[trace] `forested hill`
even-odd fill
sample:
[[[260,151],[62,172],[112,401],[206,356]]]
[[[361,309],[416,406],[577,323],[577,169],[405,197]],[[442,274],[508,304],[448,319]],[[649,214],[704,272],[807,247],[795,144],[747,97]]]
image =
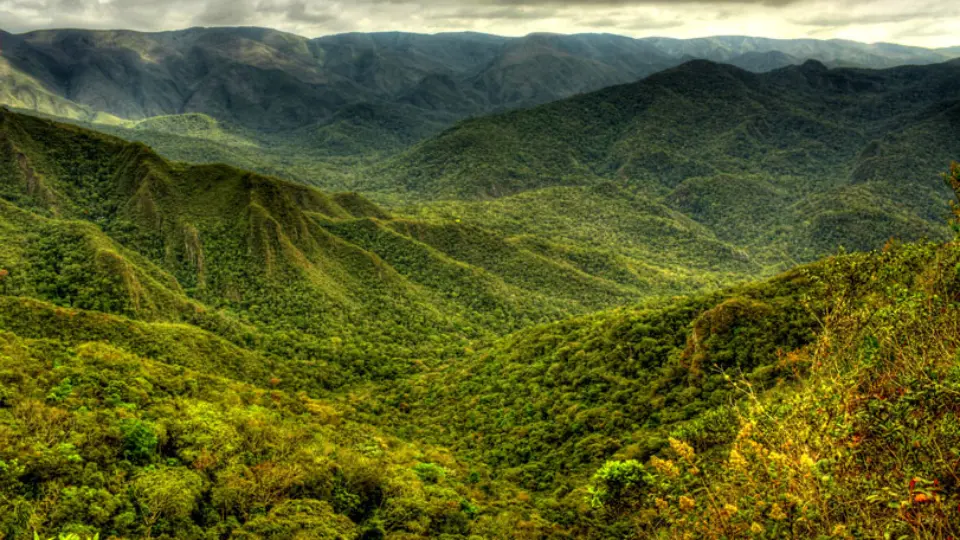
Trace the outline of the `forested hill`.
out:
[[[527,328],[458,363],[398,381],[367,396],[364,411],[410,438],[448,444],[459,456],[491,466],[496,479],[510,481],[538,494],[540,518],[566,527],[556,537],[595,538],[868,537],[881,532],[937,538],[958,534],[960,491],[954,474],[960,430],[955,414],[960,362],[960,252],[957,242],[905,244],[892,241],[876,252],[830,257],[762,282]],[[954,165],[948,179],[953,191],[953,231],[960,234],[960,165]]]
[[[498,196],[550,185],[586,184],[596,179],[613,179],[656,193],[666,193],[688,178],[710,178],[722,174],[762,174],[774,181],[787,176],[803,182],[806,191],[821,191],[843,185],[876,181],[934,187],[943,195],[943,187],[934,181],[936,168],[927,157],[942,155],[945,161],[956,148],[945,134],[956,120],[956,107],[960,94],[960,62],[884,70],[832,69],[814,61],[761,74],[707,61],[692,61],[632,84],[617,86],[535,108],[468,120],[384,164],[383,180],[368,189],[397,186],[420,194],[463,197]]]
[[[537,34],[514,38],[474,33],[416,34],[397,32],[340,34],[311,39],[265,28],[194,28],[171,32],[147,33],[128,31],[44,30],[18,35],[3,33],[0,51],[5,68],[18,78],[3,85],[12,97],[51,113],[58,102],[79,112],[103,113],[130,120],[195,111],[256,128],[289,128],[325,120],[339,108],[352,103],[387,102],[458,114],[477,113],[499,107],[528,106],[619,83],[632,81],[692,58],[724,62],[759,71],[814,59],[834,65],[882,68],[898,65],[939,63],[954,56],[949,51],[835,40],[779,40],[732,36],[688,40],[638,39],[606,34],[557,35]]]
[[[874,250],[890,238],[944,240],[945,193],[937,172],[960,151],[957,140],[960,67],[956,62],[875,70],[829,67],[814,61],[761,74],[698,59],[653,75],[639,82],[612,87],[541,106],[467,120],[411,147],[434,131],[422,127],[434,114],[406,113],[386,101],[337,105],[330,124],[318,129],[275,123],[271,133],[214,111],[147,118],[136,122],[96,120],[87,126],[156,146],[162,155],[199,163],[222,162],[334,191],[355,190],[392,209],[393,215],[446,224],[444,230],[483,229],[511,245],[610,282],[632,299],[655,290],[683,291],[776,272],[833,253],[839,245],[851,250]],[[188,31],[196,48],[218,50],[220,39],[267,40],[269,47],[248,58],[288,69],[307,70],[309,62],[263,51],[300,51],[268,31]],[[462,39],[476,47],[490,45],[484,36],[391,37],[354,35],[327,40],[386,49],[406,43],[403,53],[416,56]],[[349,68],[348,48],[338,48],[342,55],[326,54],[327,69],[361,77]],[[474,56],[467,49],[451,47],[435,61],[451,66]],[[103,33],[122,49],[151,35]],[[251,88],[249,94],[279,106],[287,102],[266,88]],[[156,57],[157,67],[187,60],[171,53]],[[312,106],[291,105],[291,116],[301,120]],[[330,156],[330,145],[340,145],[355,157]],[[33,35],[53,40],[43,47],[65,46],[54,33]],[[362,85],[383,89],[390,85],[375,77]],[[540,36],[538,43],[563,43],[563,39]],[[96,39],[83,46],[100,51]],[[259,119],[257,104],[246,112]],[[160,44],[143,50],[167,51]],[[583,45],[567,52],[593,50]],[[577,303],[592,303],[579,293]]]
[[[493,222],[519,200],[544,202],[529,205],[531,230],[538,220],[555,221],[549,193],[557,189],[575,190],[590,186],[614,184],[633,197],[655,201],[689,217],[760,262],[775,264],[809,261],[834,251],[839,246],[857,250],[878,249],[889,237],[942,239],[947,193],[937,174],[960,150],[960,142],[953,135],[960,126],[960,63],[893,68],[888,70],[830,69],[815,61],[758,75],[727,65],[695,60],[632,84],[614,87],[538,107],[468,120],[374,167],[356,186],[367,191],[389,191],[423,209],[423,199],[437,200],[426,207]]]
[[[459,353],[469,344],[535,323],[636,301],[645,297],[696,290],[760,271],[706,229],[660,206],[632,211],[660,225],[659,244],[646,242],[642,248],[622,255],[547,238],[521,241],[496,230],[441,217],[422,220],[394,217],[356,193],[333,194],[220,165],[195,166],[168,162],[143,145],[3,110],[0,114],[0,205],[4,230],[0,266],[8,272],[4,284],[7,295],[32,298],[55,305],[104,312],[145,322],[190,323],[234,344],[280,358],[322,363],[330,373],[287,383],[335,387],[354,377],[389,376],[410,368],[412,360]],[[54,325],[44,329],[27,326],[30,332],[58,332]],[[596,205],[614,200],[598,192]],[[39,304],[27,303],[16,309],[32,309]]]

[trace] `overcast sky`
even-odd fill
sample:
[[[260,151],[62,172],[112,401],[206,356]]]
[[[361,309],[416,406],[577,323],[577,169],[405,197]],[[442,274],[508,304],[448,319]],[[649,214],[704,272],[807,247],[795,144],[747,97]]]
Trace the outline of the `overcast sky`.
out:
[[[484,0],[469,2],[446,0],[355,0],[336,2],[313,0],[0,0],[0,28],[14,32],[45,28],[123,28],[147,31],[177,29],[194,26],[266,26],[310,37],[342,32],[397,30],[428,33],[467,30],[507,35],[522,35],[533,32],[609,32],[637,37],[648,36],[694,37],[731,34],[783,38],[842,38],[868,42],[884,41],[929,47],[960,46],[960,0],[720,0],[695,2],[684,0]]]

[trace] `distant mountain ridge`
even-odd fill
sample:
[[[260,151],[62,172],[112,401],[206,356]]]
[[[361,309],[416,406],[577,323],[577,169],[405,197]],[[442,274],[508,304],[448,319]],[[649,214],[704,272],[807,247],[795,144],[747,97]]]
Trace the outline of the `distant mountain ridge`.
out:
[[[513,108],[536,105],[638,79],[696,58],[730,63],[754,71],[765,71],[813,58],[831,65],[880,68],[909,63],[923,64],[941,62],[960,53],[884,44],[870,45],[847,41],[781,40],[741,37],[721,37],[681,40],[662,38],[637,39],[607,34],[534,34],[517,38],[471,33],[425,35],[395,32],[342,34],[310,39],[266,28],[198,28],[152,34],[128,31],[46,30],[17,35],[0,33],[0,104],[67,118],[113,124],[159,116],[198,113],[209,115],[235,131],[244,129],[263,134],[289,133],[297,129],[321,129],[338,123],[338,113],[355,104],[373,105],[388,118],[403,118],[393,133],[402,141],[434,133],[464,117]],[[356,152],[348,142],[345,150],[332,147],[331,153]]]

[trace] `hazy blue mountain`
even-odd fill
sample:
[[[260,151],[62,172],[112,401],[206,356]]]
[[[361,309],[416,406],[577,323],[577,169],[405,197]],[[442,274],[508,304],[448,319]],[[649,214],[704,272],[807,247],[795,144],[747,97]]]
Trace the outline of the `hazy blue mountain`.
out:
[[[715,37],[688,39],[660,38],[647,38],[643,40],[655,45],[658,49],[674,56],[683,56],[706,59],[721,62],[730,62],[738,56],[749,53],[779,52],[803,60],[812,59],[836,66],[852,66],[872,68],[882,68],[908,64],[924,64],[940,62],[950,57],[941,51],[886,43],[868,44],[845,40],[785,39],[775,39],[740,36],[719,36]]]
[[[725,63],[733,65],[749,71],[758,72],[764,72],[788,66],[803,63],[798,58],[779,51],[749,51],[729,59]]]

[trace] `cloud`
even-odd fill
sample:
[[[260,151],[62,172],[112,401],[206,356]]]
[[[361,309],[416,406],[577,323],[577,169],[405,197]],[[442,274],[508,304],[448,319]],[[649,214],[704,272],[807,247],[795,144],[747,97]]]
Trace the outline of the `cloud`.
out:
[[[258,6],[254,0],[234,0],[230,2],[206,2],[203,11],[192,20],[197,24],[204,25],[218,26],[235,25],[241,25],[245,23],[258,13]]]
[[[891,11],[877,11],[866,9],[845,9],[837,11],[821,12],[790,20],[794,24],[805,26],[836,27],[858,26],[884,24],[908,24],[912,22],[954,18],[960,17],[960,9],[957,5],[950,7],[939,5],[928,6],[913,4],[907,11],[901,8]]]
[[[602,18],[604,19],[599,19],[587,21],[583,23],[586,26],[594,27],[599,29],[620,28],[622,24],[622,22],[612,18]]]
[[[285,11],[285,15],[288,20],[316,24],[327,24],[338,20],[338,15],[327,11],[318,10],[308,7],[305,1],[300,0],[291,3]]]
[[[533,8],[518,6],[510,6],[508,7],[462,7],[449,11],[439,10],[426,16],[433,20],[462,20],[466,19],[477,20],[502,20],[523,21],[540,20],[554,17],[557,13],[555,9]]]
[[[572,5],[584,7],[615,7],[648,6],[656,5],[661,6],[679,6],[702,5],[709,6],[737,4],[742,5],[751,5],[784,6],[803,2],[804,0],[669,0],[578,0],[572,2],[568,0],[481,0],[482,2],[503,5],[518,5],[535,6],[539,5],[568,7]]]
[[[660,30],[680,27],[686,24],[684,18],[661,18],[645,16],[638,17],[631,15],[626,17],[618,16],[583,21],[581,24],[586,27],[595,28],[602,30],[612,31],[647,31]]]
[[[951,25],[943,22],[935,22],[933,23],[914,24],[896,31],[893,35],[895,41],[899,39],[907,39],[919,37],[937,37],[955,31],[956,24]]]
[[[866,41],[890,41],[929,46],[941,46],[945,43],[955,43],[960,41],[952,36],[951,27],[956,28],[960,22],[960,3],[937,0],[913,0],[909,3],[890,0],[858,1],[847,0],[839,5],[825,5],[818,9],[812,9],[798,16],[790,17],[788,23],[807,30],[812,37],[844,37]],[[864,36],[877,36],[872,39]]]
[[[793,20],[792,22],[799,25],[808,26],[837,27],[855,25],[867,25],[893,23],[898,23],[904,21],[905,17],[901,14],[876,14],[864,15],[859,17],[845,14],[824,14],[811,17]],[[921,18],[931,18],[922,14],[918,14],[911,18],[915,20]]]

